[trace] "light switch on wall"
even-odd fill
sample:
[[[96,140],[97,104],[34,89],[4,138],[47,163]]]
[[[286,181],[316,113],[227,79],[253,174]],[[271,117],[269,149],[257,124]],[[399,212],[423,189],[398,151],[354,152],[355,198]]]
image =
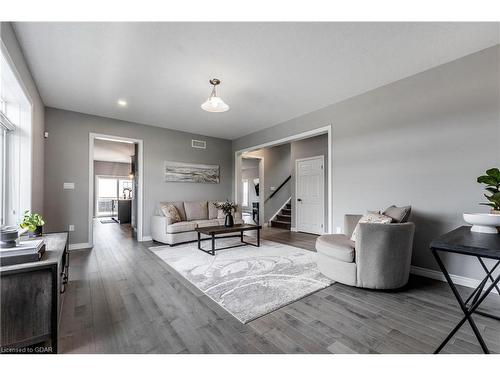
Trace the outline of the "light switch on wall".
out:
[[[340,227],[336,227],[336,233],[338,234],[342,234],[342,228]]]
[[[69,231],[74,231],[75,230],[75,226],[72,224],[70,224],[68,228]]]
[[[66,182],[63,185],[63,189],[67,190],[69,189],[73,190],[75,189],[75,185],[74,183]]]

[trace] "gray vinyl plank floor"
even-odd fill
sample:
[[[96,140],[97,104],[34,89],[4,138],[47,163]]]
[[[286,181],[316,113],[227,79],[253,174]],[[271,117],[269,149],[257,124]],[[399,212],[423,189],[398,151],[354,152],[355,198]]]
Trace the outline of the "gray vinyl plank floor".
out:
[[[354,288],[337,283],[244,325],[192,285],[149,251],[148,247],[161,244],[150,242],[138,243],[132,236],[129,225],[103,224],[96,220],[94,227],[95,247],[91,249],[72,251],[70,257],[70,280],[64,300],[59,333],[61,352],[66,353],[431,353],[463,316],[447,284],[434,280],[412,276],[407,287],[397,292],[376,291]],[[273,228],[263,230],[263,238],[314,251],[316,236]],[[445,348],[443,353],[482,353],[480,348],[467,322]],[[491,351],[500,353],[500,322],[481,316],[473,316]],[[483,305],[500,316],[500,297],[492,294]],[[471,293],[470,288],[459,287],[462,294]]]

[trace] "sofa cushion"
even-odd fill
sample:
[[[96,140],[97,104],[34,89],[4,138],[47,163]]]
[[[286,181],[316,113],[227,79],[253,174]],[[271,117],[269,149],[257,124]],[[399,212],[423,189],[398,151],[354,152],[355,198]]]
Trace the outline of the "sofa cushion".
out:
[[[217,219],[213,219],[209,220],[198,220],[192,221],[200,228],[214,226],[219,226],[219,223]]]
[[[176,207],[173,204],[169,203],[160,203],[160,208],[164,216],[166,217],[168,226],[169,225],[178,222],[182,221],[178,211]]]
[[[184,208],[184,202],[160,202],[160,209],[162,205],[170,204],[172,205],[176,208],[181,219],[181,221],[186,221],[186,214]],[[163,214],[163,210],[161,210]]]
[[[216,203],[216,201],[209,201],[208,204],[208,219],[217,219],[218,217],[218,211],[219,211],[217,207],[215,207],[214,203]]]
[[[196,229],[197,225],[195,222],[183,221],[168,225],[167,226],[167,233],[179,233],[184,232],[193,231]]]
[[[411,206],[406,206],[398,207],[394,205],[392,205],[382,212],[382,214],[392,218],[394,223],[403,223],[407,222],[411,212]]]
[[[351,239],[352,241],[356,241],[357,233],[359,230],[359,224],[362,223],[372,223],[387,224],[392,222],[394,220],[390,217],[382,214],[371,213],[370,213],[363,215],[363,216],[358,222],[352,234]]]
[[[355,243],[345,235],[341,234],[326,234],[328,235],[323,235],[317,238],[316,245],[316,250],[320,253],[327,256],[331,257],[340,261],[349,262],[349,263],[354,262],[355,256]]]
[[[184,202],[184,206],[186,214],[186,221],[199,220],[208,220],[208,206],[207,201],[198,201],[196,202]]]

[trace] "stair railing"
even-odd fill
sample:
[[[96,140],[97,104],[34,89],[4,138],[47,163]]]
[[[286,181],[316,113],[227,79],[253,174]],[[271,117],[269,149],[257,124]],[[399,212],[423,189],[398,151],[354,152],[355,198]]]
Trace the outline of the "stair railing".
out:
[[[284,186],[291,178],[291,175],[287,177],[282,184],[280,184],[278,188],[273,192],[272,193],[267,199],[266,198],[264,203],[265,203],[275,196]]]

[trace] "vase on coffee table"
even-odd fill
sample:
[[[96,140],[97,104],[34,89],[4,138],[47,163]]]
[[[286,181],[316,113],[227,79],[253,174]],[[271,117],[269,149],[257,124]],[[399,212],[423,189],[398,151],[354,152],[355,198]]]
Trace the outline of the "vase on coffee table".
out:
[[[230,214],[226,214],[225,219],[225,227],[233,227],[234,225],[234,220],[232,214],[228,213]]]

